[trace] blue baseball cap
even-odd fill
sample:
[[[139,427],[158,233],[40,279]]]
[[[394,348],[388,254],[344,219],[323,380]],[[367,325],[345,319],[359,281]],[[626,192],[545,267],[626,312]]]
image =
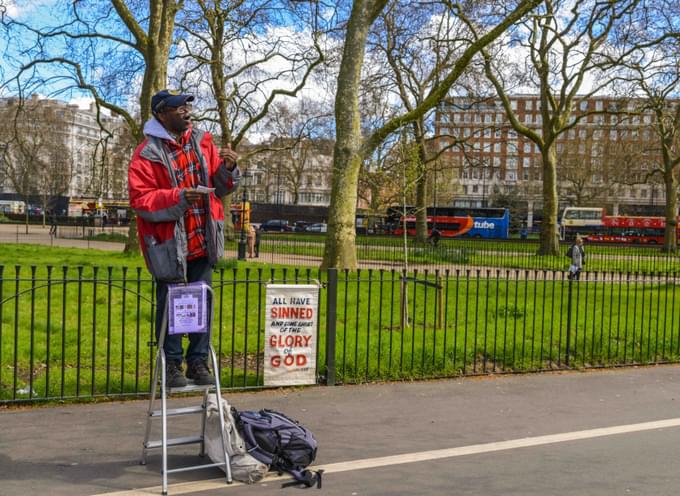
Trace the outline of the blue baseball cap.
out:
[[[156,114],[165,108],[176,108],[190,102],[194,102],[194,95],[182,94],[177,91],[164,89],[154,95],[151,100],[151,107],[152,113]]]

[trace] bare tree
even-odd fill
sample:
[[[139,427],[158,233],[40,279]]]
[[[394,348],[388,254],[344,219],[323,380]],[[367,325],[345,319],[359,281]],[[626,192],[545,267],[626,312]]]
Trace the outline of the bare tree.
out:
[[[320,43],[318,2],[291,3],[269,0],[208,1],[197,0],[185,10],[179,24],[188,35],[181,39],[180,65],[177,78],[180,86],[201,93],[210,93],[215,104],[202,107],[196,120],[208,120],[218,125],[222,146],[238,146],[250,130],[263,121],[276,101],[288,97],[294,97],[306,86],[311,75],[324,59]],[[225,237],[233,237],[231,218],[225,220]],[[226,210],[230,207],[231,194],[222,198]],[[262,148],[255,147],[252,152],[261,152]],[[285,24],[287,31],[281,27]]]
[[[574,205],[600,204],[612,196],[617,185],[640,183],[639,171],[642,164],[649,160],[649,128],[644,126],[628,126],[632,119],[639,120],[639,116],[614,115],[603,116],[603,120],[615,121],[615,124],[602,123],[595,128],[582,127],[577,130],[569,131],[575,135],[568,139],[559,139],[556,148],[561,189],[564,193],[560,198]]]
[[[26,233],[28,233],[29,204],[33,197],[41,197],[43,210],[47,207],[49,200],[66,192],[71,178],[71,153],[65,141],[65,136],[61,131],[61,120],[49,109],[39,105],[36,99],[25,101],[16,98],[0,108],[0,148],[2,155],[0,162],[2,169],[1,174],[8,179],[12,187],[22,198],[25,204]]]
[[[633,88],[643,95],[641,99],[633,100],[633,105],[637,111],[650,120],[651,138],[646,140],[646,146],[654,149],[655,160],[647,160],[643,163],[651,165],[645,180],[655,175],[663,182],[665,190],[665,211],[666,223],[664,243],[664,251],[677,252],[678,186],[680,167],[680,102],[677,97],[680,87],[680,38],[669,38],[652,49],[645,50],[646,56],[628,64],[627,79],[633,84]]]
[[[334,174],[329,217],[329,224],[322,267],[356,268],[355,235],[355,218],[358,178],[361,165],[387,137],[400,128],[414,121],[439,103],[468,66],[473,56],[490,43],[539,4],[540,0],[519,1],[506,10],[507,5],[495,3],[491,6],[495,11],[497,22],[492,22],[490,29],[482,36],[471,41],[452,65],[440,78],[420,104],[412,109],[394,117],[367,136],[361,135],[361,117],[359,109],[360,82],[366,44],[370,28],[388,4],[387,0],[355,0],[347,25],[342,59],[339,72],[335,106],[336,128],[336,142],[334,154]]]
[[[385,75],[379,79],[381,87],[387,86],[384,91],[396,94],[405,111],[411,111],[422,103],[440,79],[453,65],[469,43],[469,30],[457,17],[455,11],[444,9],[436,15],[430,10],[417,3],[404,4],[396,2],[386,8],[374,26],[375,38],[368,48],[386,62]],[[431,146],[434,123],[434,112],[426,112],[409,124],[418,152],[415,207],[416,225],[416,239],[422,242],[426,240],[428,233],[426,218],[426,208],[432,201],[428,194],[428,185],[435,166],[435,149]],[[390,86],[386,85],[384,81],[390,81]]]
[[[44,16],[26,21],[10,18],[3,0],[0,0],[0,10],[5,39],[16,40],[17,59],[12,60],[14,75],[6,78],[2,88],[14,87],[19,94],[29,93],[38,88],[48,91],[85,93],[95,100],[99,121],[102,107],[123,118],[138,142],[143,140],[142,126],[151,115],[150,103],[152,95],[167,85],[168,62],[175,31],[175,17],[183,6],[185,0],[113,0],[109,3],[95,0],[61,0],[51,8],[60,11],[59,24],[49,25]],[[135,223],[131,221],[126,251],[139,251]],[[126,110],[125,101],[137,102],[132,111]]]
[[[485,74],[499,95],[512,128],[539,146],[542,155],[543,216],[539,254],[551,255],[560,253],[557,225],[558,201],[557,155],[556,146],[558,137],[592,113],[578,109],[577,105],[610,84],[616,75],[602,70],[600,55],[607,50],[611,33],[634,16],[640,0],[617,0],[606,2],[595,0],[545,0],[540,8],[519,25],[503,48],[499,44],[494,51],[483,49]],[[541,125],[535,128],[525,125],[512,105],[510,93],[512,86],[538,88]],[[514,64],[510,61],[517,59],[518,50],[525,59]],[[585,78],[591,78],[593,82],[588,89]]]

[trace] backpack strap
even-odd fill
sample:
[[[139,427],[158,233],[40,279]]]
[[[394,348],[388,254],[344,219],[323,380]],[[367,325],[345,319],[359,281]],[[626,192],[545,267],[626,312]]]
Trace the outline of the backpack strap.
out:
[[[288,471],[293,476],[295,480],[287,482],[282,484],[282,488],[298,486],[298,485],[303,484],[306,489],[316,485],[317,489],[322,489],[322,477],[324,470],[321,469],[316,471],[307,470],[299,471]]]
[[[244,422],[240,414],[233,408],[231,413],[235,416],[238,429],[242,434],[247,446],[252,446],[247,451],[247,452],[266,465],[271,465],[275,462],[274,458],[268,456],[266,452],[260,447],[254,435],[253,428],[248,422]]]

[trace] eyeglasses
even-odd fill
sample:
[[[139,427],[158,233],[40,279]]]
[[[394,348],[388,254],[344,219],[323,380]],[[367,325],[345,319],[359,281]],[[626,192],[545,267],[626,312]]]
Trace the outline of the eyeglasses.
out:
[[[191,113],[192,109],[192,104],[185,104],[178,107],[170,107],[166,106],[165,101],[162,101],[153,109],[155,113],[159,113],[167,111],[175,110],[178,114],[186,114]]]
[[[187,114],[192,112],[192,108],[194,107],[190,104],[186,104],[178,107],[173,108],[175,109],[177,113],[182,114]]]

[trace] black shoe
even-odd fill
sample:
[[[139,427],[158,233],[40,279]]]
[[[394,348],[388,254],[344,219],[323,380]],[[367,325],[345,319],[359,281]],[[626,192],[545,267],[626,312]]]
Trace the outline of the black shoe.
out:
[[[193,379],[196,384],[201,385],[208,385],[215,384],[215,377],[211,374],[205,361],[201,360],[197,360],[190,363],[187,368],[186,377],[190,379]]]
[[[171,388],[176,388],[183,387],[187,385],[186,379],[182,373],[181,363],[174,360],[168,360],[166,364],[166,387]]]

